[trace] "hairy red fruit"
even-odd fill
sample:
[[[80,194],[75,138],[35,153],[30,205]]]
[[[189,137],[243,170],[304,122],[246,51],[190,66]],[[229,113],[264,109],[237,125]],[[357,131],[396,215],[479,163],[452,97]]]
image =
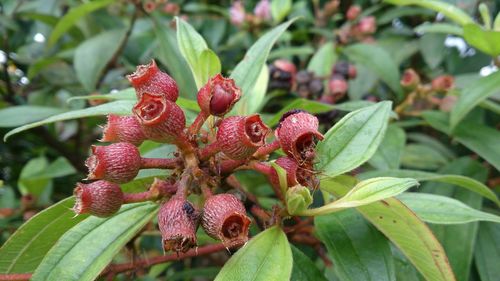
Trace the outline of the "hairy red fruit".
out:
[[[153,59],[149,64],[137,66],[136,70],[133,74],[127,75],[127,78],[135,89],[138,99],[140,99],[144,93],[147,93],[154,96],[164,97],[173,102],[177,101],[178,95],[178,88],[177,84],[167,73],[160,71],[156,64],[156,63]]]
[[[371,34],[375,33],[377,28],[376,24],[376,20],[375,17],[371,16],[361,18],[357,25],[357,31],[362,34]]]
[[[196,245],[196,232],[198,225],[199,217],[199,213],[191,203],[183,198],[174,196],[168,201],[162,205],[158,215],[158,223],[162,238],[163,247],[165,251],[185,252]]]
[[[270,130],[262,121],[259,115],[244,116],[234,116],[224,119],[218,127],[217,136],[217,141],[220,150],[231,159],[240,160],[246,159],[256,152],[258,148],[265,144],[265,139]]]
[[[103,130],[103,137],[100,141],[107,142],[127,142],[132,144],[138,146],[146,139],[142,127],[138,121],[134,116],[121,116],[110,114],[107,118],[107,123]]]
[[[347,92],[348,88],[348,84],[344,77],[340,75],[336,75],[334,74],[329,81],[329,89],[331,94],[336,95],[342,96]]]
[[[138,103],[133,107],[133,112],[142,126],[145,136],[149,139],[159,142],[173,143],[178,136],[184,131],[186,121],[184,113],[180,107],[173,102],[162,97],[152,95],[148,93],[144,93]]]
[[[432,89],[437,92],[445,92],[451,90],[454,86],[454,80],[453,76],[449,75],[441,75],[432,80],[431,85]]]
[[[205,203],[201,223],[204,230],[208,235],[223,242],[226,247],[236,247],[245,244],[248,240],[248,232],[251,221],[246,215],[246,211],[241,201],[239,201],[233,194],[219,194],[208,198]]]
[[[306,163],[311,162],[316,156],[316,150],[315,148],[317,140],[323,140],[323,135],[318,131],[319,121],[315,116],[303,111],[293,110],[284,114],[278,127],[275,131],[276,137],[277,137],[284,152],[289,156],[293,158],[302,166]]]
[[[129,143],[121,142],[108,145],[109,146],[92,146],[92,155],[86,160],[85,165],[89,168],[89,173],[87,179],[93,180],[94,179],[103,179],[117,183],[125,183],[134,179],[141,167],[141,157],[137,147]]]
[[[202,111],[208,114],[221,117],[225,115],[241,97],[241,91],[239,87],[237,87],[233,79],[228,78],[224,78],[221,74],[217,74],[208,81],[199,91],[197,97],[198,103]]]
[[[351,5],[348,10],[347,9],[346,16],[347,20],[352,21],[356,19],[360,14],[362,10],[360,6],[358,5]]]
[[[405,70],[402,77],[400,81],[401,86],[406,89],[408,90],[412,90],[416,88],[420,83],[420,77],[416,71],[410,68]]]
[[[117,184],[102,180],[98,180],[89,184],[77,183],[75,190],[74,188],[75,204],[72,210],[77,214],[83,214],[88,213],[95,216],[102,217],[109,217],[119,210],[123,202],[123,193]]]
[[[287,186],[290,187],[300,184],[300,185],[312,188],[316,188],[319,184],[317,178],[315,177],[312,165],[310,165],[307,167],[303,167],[299,166],[295,159],[288,157],[279,157],[275,163],[281,167],[286,171],[287,177]],[[271,183],[279,187],[279,178],[277,172],[273,168],[270,177]]]

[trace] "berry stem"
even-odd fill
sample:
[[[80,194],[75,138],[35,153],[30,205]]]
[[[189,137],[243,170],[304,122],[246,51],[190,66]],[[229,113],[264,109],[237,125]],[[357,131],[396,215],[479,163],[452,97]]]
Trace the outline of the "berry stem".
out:
[[[191,135],[193,136],[197,134],[198,133],[205,122],[209,115],[206,112],[202,111],[197,115],[197,116],[193,123],[190,126],[188,130],[189,135]]]
[[[280,144],[278,140],[276,138],[276,140],[261,147],[255,152],[253,156],[256,158],[260,158],[264,156],[268,155],[277,150],[280,148]]]
[[[272,180],[271,182],[271,178],[273,175],[274,169],[272,166],[259,162],[255,161],[251,161],[247,166],[243,166],[240,168],[245,169],[250,169],[261,173],[265,175],[269,180],[274,191],[276,195],[280,200],[284,202],[284,199],[283,194],[281,191],[281,187],[278,185],[273,184]]]
[[[151,185],[148,191],[136,193],[124,193],[124,204],[132,203],[149,201],[153,201],[158,199],[161,197],[169,197],[175,194],[177,190],[177,186],[168,183],[168,182],[155,178],[154,182]]]
[[[206,160],[214,155],[220,151],[220,145],[219,145],[216,140],[215,142],[209,144],[199,150],[198,155],[199,159],[202,160]]]
[[[141,161],[141,168],[144,169],[158,168],[159,169],[172,169],[179,168],[183,164],[181,159],[177,158],[142,158]]]

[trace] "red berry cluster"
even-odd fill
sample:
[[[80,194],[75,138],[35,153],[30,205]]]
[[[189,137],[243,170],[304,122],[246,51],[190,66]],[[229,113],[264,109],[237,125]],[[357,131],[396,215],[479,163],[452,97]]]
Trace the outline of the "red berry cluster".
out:
[[[153,60],[150,64],[138,66],[136,71],[127,77],[136,91],[138,102],[132,109],[133,116],[120,116],[110,115],[104,129],[102,141],[112,143],[106,146],[92,146],[92,155],[85,161],[89,171],[87,179],[90,183],[79,183],[75,189],[76,204],[73,209],[78,214],[89,213],[96,216],[107,217],[117,212],[122,204],[151,200],[162,202],[158,217],[164,251],[184,252],[197,245],[196,232],[200,224],[208,235],[223,242],[228,247],[237,247],[246,243],[251,220],[242,202],[233,194],[221,192],[222,182],[236,170],[251,169],[267,175],[279,198],[283,199],[277,173],[266,160],[269,154],[280,148],[288,156],[277,159],[276,163],[287,171],[287,186],[301,185],[313,188],[317,185],[313,169],[316,142],[324,137],[318,131],[318,119],[311,114],[296,110],[284,114],[278,127],[274,132],[274,140],[267,144],[266,139],[272,136],[270,128],[264,124],[259,115],[225,117],[239,99],[242,93],[233,80],[219,74],[214,76],[199,90],[197,100],[201,111],[193,123],[187,128],[184,112],[176,103],[179,91],[176,82],[167,74],[159,70]],[[173,171],[165,180],[155,179],[147,191],[140,193],[124,193],[119,185],[133,180],[141,170],[150,168],[169,169]],[[143,158],[137,147],[146,140],[177,145],[178,151],[173,158]],[[205,203],[191,200],[190,194],[199,194]]]

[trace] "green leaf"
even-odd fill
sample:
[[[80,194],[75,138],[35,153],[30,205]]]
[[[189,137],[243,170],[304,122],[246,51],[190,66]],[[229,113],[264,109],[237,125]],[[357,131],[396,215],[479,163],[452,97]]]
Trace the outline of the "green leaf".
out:
[[[311,59],[307,67],[307,70],[313,72],[318,76],[326,76],[330,74],[335,63],[337,59],[337,55],[335,50],[335,46],[333,42],[327,42],[320,47]]]
[[[264,65],[254,86],[250,93],[242,96],[242,97],[235,105],[232,110],[230,114],[235,113],[239,115],[250,115],[248,114],[257,113],[261,109],[265,102],[266,94],[268,86],[269,78],[269,70],[267,66],[268,65]]]
[[[362,216],[354,210],[348,210],[338,213],[315,217],[316,232],[319,238],[325,245],[335,265],[334,269],[336,274],[344,281],[371,280],[395,280],[395,270],[390,248],[388,241],[377,230],[364,220]]]
[[[290,13],[292,6],[292,1],[290,0],[271,0],[271,11],[272,19],[273,17],[275,23],[279,23],[280,22]]]
[[[27,105],[25,106],[14,106],[6,108],[0,110],[0,127],[15,127],[40,120],[59,113],[64,112],[64,109],[52,107],[36,106],[31,106]]]
[[[289,280],[291,276],[293,262],[291,249],[285,234],[279,227],[275,226],[262,232],[250,240],[244,247],[239,250],[228,260],[215,279],[215,281],[230,281],[237,280],[241,281],[276,280]]]
[[[251,92],[264,66],[270,51],[275,42],[280,36],[297,18],[295,18],[283,23],[269,31],[253,44],[246,53],[243,59],[234,69],[230,76],[242,90],[243,97]]]
[[[325,281],[327,280],[310,258],[304,254],[304,253],[294,246],[290,244],[291,248],[293,257],[293,267],[291,276],[290,281]]]
[[[480,224],[474,256],[477,269],[482,281],[496,281],[500,275],[500,268],[498,265],[500,262],[500,224],[488,223],[484,222]]]
[[[463,36],[463,28],[460,27],[452,24],[442,23],[430,23],[426,22],[414,28],[415,32],[420,33],[441,33],[455,35],[459,36]]]
[[[221,71],[221,64],[219,59],[215,53],[208,48],[208,46],[203,38],[190,24],[178,17],[176,17],[177,35],[177,41],[180,52],[186,60],[195,80],[198,90],[205,85],[209,78]]]
[[[61,201],[46,209],[37,214],[19,228],[0,249],[0,273],[6,274],[13,273],[30,273],[34,271],[50,249],[64,233],[87,217],[85,214],[74,218],[74,213],[71,209],[74,203],[74,198],[72,197]]]
[[[109,114],[126,115],[130,115],[132,108],[136,101],[124,100],[120,100],[108,103],[107,103],[93,107],[86,108],[62,113],[57,115],[52,116],[43,120],[22,126],[12,130],[7,133],[4,137],[4,142],[11,136],[18,133],[29,129],[48,124],[55,122],[95,116],[100,116]]]
[[[125,37],[126,31],[125,29],[120,29],[118,30],[113,30],[102,33],[85,41],[76,48],[74,56],[74,67],[78,78],[84,87],[89,92],[95,91],[99,78],[109,62],[120,46]]]
[[[90,217],[67,232],[63,235],[52,249],[48,253],[34,273],[31,280],[35,281],[44,280],[63,280],[67,281],[76,280],[80,281],[85,280],[94,280],[105,267],[110,263],[112,259],[131,238],[148,222],[155,216],[159,205],[155,204],[149,203],[143,203],[131,204],[123,206],[119,212],[110,218],[106,218]]]
[[[487,54],[494,57],[500,55],[500,31],[486,30],[477,24],[468,24],[464,26],[464,38],[469,44]]]
[[[389,115],[391,111],[391,102],[385,101],[368,107],[357,110],[348,114],[338,122],[325,134],[325,138],[318,143],[317,152],[319,162],[317,165],[317,169],[327,176],[333,177],[349,171],[359,166],[371,158],[376,151],[384,136],[387,127]]]
[[[406,136],[404,130],[394,125],[390,125],[387,129],[385,136],[377,150],[373,156],[368,160],[369,164],[379,170],[384,170],[395,169],[399,168],[401,160],[401,156],[406,142]]]
[[[385,0],[385,2],[397,5],[415,5],[427,8],[443,14],[445,16],[452,20],[461,25],[465,25],[470,23],[474,23],[473,19],[466,13],[451,3],[447,3],[443,1],[433,0]]]
[[[428,66],[432,69],[434,69],[439,66],[445,57],[446,51],[446,47],[444,43],[447,35],[441,34],[432,33],[428,33],[420,37],[419,41],[419,48],[424,60]]]
[[[300,213],[302,215],[321,215],[336,212],[348,208],[356,207],[368,204],[398,195],[402,193],[411,187],[418,186],[418,182],[416,180],[409,178],[398,178],[381,177],[377,178],[374,178],[362,181],[357,184],[345,195],[341,198],[337,200],[318,208],[306,210]]]
[[[55,27],[50,36],[48,42],[49,47],[56,43],[59,38],[76,24],[81,18],[94,11],[102,8],[116,1],[113,0],[95,0],[97,1],[88,2],[77,7],[73,8],[61,18]]]
[[[401,162],[402,166],[412,169],[435,170],[447,163],[448,159],[445,157],[437,150],[432,147],[422,144],[415,144],[411,143],[413,144],[409,144],[404,148]]]
[[[399,200],[416,213],[418,217],[427,222],[437,224],[459,224],[477,221],[490,221],[500,223],[500,217],[495,215],[474,209],[459,201],[445,196],[421,193],[405,193],[398,196]]]
[[[360,43],[346,47],[343,51],[349,58],[351,60],[366,67],[374,73],[390,87],[392,91],[394,91],[398,98],[402,98],[402,90],[400,84],[400,78],[398,66],[389,53],[379,46],[371,44],[364,44]]]
[[[500,202],[495,193],[486,186],[480,182],[474,179],[467,177],[459,175],[445,174],[439,174],[435,173],[412,170],[387,170],[385,171],[372,171],[359,174],[358,177],[361,179],[367,179],[380,176],[388,176],[404,178],[409,177],[413,178],[419,181],[433,181],[452,184],[465,188],[471,191],[479,194],[486,198],[491,200],[500,205]]]
[[[452,128],[455,128],[466,115],[476,106],[489,97],[497,93],[500,93],[500,71],[487,76],[476,80],[464,89],[462,90],[459,98],[452,110],[450,114],[450,124]]]

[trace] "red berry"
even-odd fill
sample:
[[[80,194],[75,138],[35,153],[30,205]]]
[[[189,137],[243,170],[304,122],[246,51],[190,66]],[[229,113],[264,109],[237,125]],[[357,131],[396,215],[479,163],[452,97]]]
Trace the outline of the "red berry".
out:
[[[346,80],[345,80],[343,76],[334,74],[330,80],[329,83],[329,89],[331,94],[338,96],[342,95],[342,96],[347,92],[348,88],[348,84]]]
[[[142,126],[145,136],[154,141],[170,143],[174,142],[178,136],[182,133],[185,127],[185,115],[181,108],[173,102],[162,97],[152,95],[148,93],[144,93],[138,103],[133,107],[133,112]]]
[[[298,162],[300,166],[312,161],[315,157],[315,150],[316,140],[323,140],[323,135],[318,131],[319,121],[316,117],[306,112],[295,110],[284,114],[280,123],[275,132],[276,135],[284,152],[289,156],[293,158]]]
[[[275,61],[274,60],[273,64],[275,67],[284,72],[290,73],[290,74],[292,78],[292,83],[295,79],[295,77],[297,73],[297,69],[295,65],[291,62],[287,60],[283,59],[280,59]]]
[[[449,75],[441,75],[432,80],[432,89],[437,92],[444,92],[448,91],[454,87],[454,80],[453,76]]]
[[[420,77],[416,71],[410,68],[405,70],[402,77],[400,81],[401,86],[406,89],[411,90],[415,89],[420,83]]]
[[[242,203],[233,194],[219,194],[208,198],[205,203],[201,223],[204,230],[208,235],[223,242],[228,247],[234,247],[242,245],[248,241],[248,232],[251,221],[246,215],[246,211]]]
[[[106,142],[127,142],[139,146],[146,138],[143,131],[142,127],[138,121],[134,116],[121,116],[109,114],[107,118],[107,123],[103,131],[103,137],[101,141]]]
[[[156,64],[156,63],[153,59],[149,64],[137,66],[136,71],[133,73],[127,76],[128,79],[136,91],[139,100],[145,92],[153,96],[162,96],[173,102],[177,101],[178,95],[178,87],[176,82],[166,73],[160,71]]]
[[[102,217],[109,217],[119,210],[123,202],[123,193],[118,185],[104,180],[100,180],[89,184],[78,183],[76,188],[74,189],[75,203],[73,210],[76,214],[81,214],[88,213],[95,216]]]
[[[217,136],[217,141],[220,150],[227,156],[232,159],[238,160],[242,160],[249,157],[256,152],[258,148],[265,144],[265,139],[270,130],[262,121],[259,115],[251,115],[249,116],[234,116],[224,119],[218,127]]]
[[[287,175],[287,186],[290,187],[301,184],[300,185],[312,188],[316,188],[318,186],[318,182],[314,174],[312,165],[307,167],[303,167],[299,166],[297,162],[293,158],[287,157],[280,157],[274,162],[285,170]],[[277,172],[273,168],[270,178],[271,182],[275,185],[279,185],[279,178]]]
[[[362,10],[360,6],[358,5],[353,5],[351,6],[350,6],[346,13],[346,16],[347,20],[352,21],[356,19],[360,14]]]
[[[199,90],[197,98],[201,110],[207,114],[209,114],[221,117],[231,110],[232,106],[241,98],[241,91],[239,87],[237,87],[233,79],[225,78],[220,74],[218,74],[213,77]]]
[[[168,201],[162,205],[158,215],[158,223],[162,238],[162,243],[165,251],[185,252],[196,245],[196,230],[198,226],[199,217],[199,213],[190,202],[182,198],[174,196]]]
[[[112,182],[121,183],[125,183],[131,181],[136,177],[141,166],[141,157],[137,147],[129,143],[121,142],[108,145],[109,146],[93,146],[91,147],[93,155],[88,158],[85,163],[89,169],[89,173],[87,179],[93,180],[94,179],[104,179]]]
[[[375,17],[371,16],[367,16],[369,17],[365,17],[360,20],[357,25],[357,31],[362,34],[371,34],[375,33],[377,28],[376,24],[376,20]]]

